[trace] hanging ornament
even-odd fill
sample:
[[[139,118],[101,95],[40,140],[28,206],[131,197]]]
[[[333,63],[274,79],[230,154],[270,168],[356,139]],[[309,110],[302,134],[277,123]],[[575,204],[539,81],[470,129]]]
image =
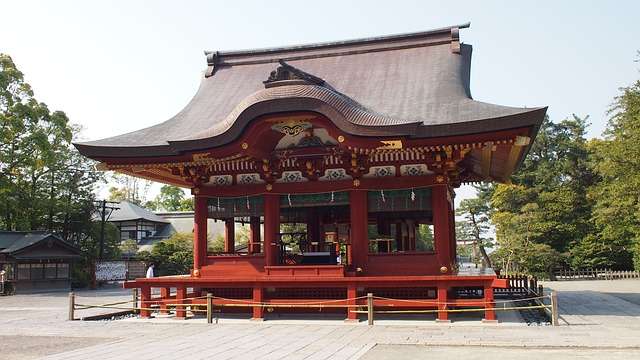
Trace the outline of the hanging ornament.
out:
[[[332,190],[331,195],[331,197],[330,202],[333,203],[334,203],[334,193]]]
[[[291,195],[289,194],[287,195],[288,199],[288,203],[291,208],[292,206]]]
[[[410,195],[412,203],[413,202],[415,202],[416,196],[416,195],[413,188],[411,190],[411,195]]]
[[[248,195],[246,198],[246,206],[247,210],[250,210],[250,203]]]
[[[217,201],[217,210],[220,210],[221,209],[220,204],[220,199],[218,196]]]
[[[384,204],[386,201],[384,193],[384,190],[382,190],[380,191],[381,195],[381,199]]]

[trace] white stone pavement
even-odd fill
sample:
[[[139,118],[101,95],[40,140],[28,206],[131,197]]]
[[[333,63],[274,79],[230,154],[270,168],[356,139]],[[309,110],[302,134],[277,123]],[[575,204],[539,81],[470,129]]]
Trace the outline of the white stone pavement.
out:
[[[346,324],[339,320],[300,319],[291,317],[257,323],[244,319],[224,317],[219,324],[207,325],[203,319],[177,320],[169,319],[100,321],[94,322],[66,321],[67,294],[58,294],[0,297],[0,359],[29,359],[45,356],[49,359],[170,359],[187,356],[193,359],[312,359],[441,358],[464,355],[465,359],[490,358],[501,354],[516,359],[529,357],[553,359],[567,357],[589,358],[629,359],[640,358],[640,280],[616,280],[610,281],[553,282],[544,285],[558,290],[562,326],[527,326],[517,321],[517,317],[500,314],[503,322],[497,325],[485,324],[458,317],[459,321],[448,324],[436,324],[427,316],[415,316],[402,320],[381,320],[371,327],[365,323]],[[79,293],[93,298],[79,301],[98,303],[129,299],[129,294],[118,290]]]

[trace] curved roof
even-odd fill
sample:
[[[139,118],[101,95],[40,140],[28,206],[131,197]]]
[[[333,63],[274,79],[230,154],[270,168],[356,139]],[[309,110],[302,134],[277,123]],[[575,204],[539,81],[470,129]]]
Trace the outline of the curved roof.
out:
[[[139,220],[146,220],[152,222],[165,223],[169,223],[169,221],[142,207],[128,201],[124,200],[118,203],[116,211],[115,209],[108,218],[108,222],[117,222]]]
[[[293,111],[314,111],[324,114],[346,133],[364,136],[389,136],[434,137],[477,133],[529,126],[537,130],[547,108],[524,108],[508,107],[475,101],[471,98],[469,82],[472,47],[459,42],[458,31],[469,24],[450,27],[424,32],[339,42],[258,50],[207,53],[208,68],[194,97],[183,110],[167,121],[141,130],[101,140],[75,144],[82,153],[91,157],[159,156],[223,145],[236,139],[249,121],[256,117],[270,112]],[[283,61],[296,70],[323,81],[319,83],[302,81],[282,82],[281,86],[269,86],[266,81]]]

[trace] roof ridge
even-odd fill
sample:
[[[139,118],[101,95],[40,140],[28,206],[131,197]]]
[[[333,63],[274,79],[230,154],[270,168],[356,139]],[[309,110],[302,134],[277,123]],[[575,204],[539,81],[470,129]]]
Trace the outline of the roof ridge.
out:
[[[470,22],[424,31],[344,40],[277,47],[253,49],[222,51],[205,51],[208,67],[206,73],[207,77],[213,75],[218,67],[224,66],[253,64],[275,62],[282,60],[298,60],[302,59],[392,50],[404,48],[442,44],[447,42],[452,43],[452,51],[458,53],[460,49],[459,38],[459,29],[470,28]]]

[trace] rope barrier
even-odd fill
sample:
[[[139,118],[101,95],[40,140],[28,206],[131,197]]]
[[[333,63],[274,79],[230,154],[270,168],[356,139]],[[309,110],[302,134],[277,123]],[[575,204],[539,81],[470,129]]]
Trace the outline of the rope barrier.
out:
[[[535,306],[512,307],[500,308],[495,307],[493,308],[482,308],[460,309],[445,309],[437,310],[439,309],[419,310],[392,310],[374,311],[374,313],[382,314],[386,314],[419,313],[432,313],[445,312],[449,313],[462,312],[477,312],[491,310],[495,311],[516,310],[534,309],[543,308],[549,308],[551,305],[537,305]],[[368,311],[361,311],[357,310],[352,312],[360,314],[363,313],[368,313]]]
[[[377,299],[391,301],[416,303],[430,305],[452,305],[459,306],[464,305],[459,302],[440,302],[436,299],[430,300],[425,300],[399,299],[376,296],[373,296],[374,299]],[[550,298],[550,295],[541,296],[528,298],[509,300],[499,300],[491,301],[491,303],[498,304],[518,302],[535,300],[539,299]],[[481,299],[473,299],[471,300],[485,301],[482,297]]]
[[[211,300],[215,299],[227,302],[228,303],[163,303],[167,300],[140,300],[142,305],[146,303],[152,307],[123,307],[117,306],[134,302],[134,300],[95,305],[87,304],[77,304],[73,301],[70,302],[70,314],[75,310],[84,310],[93,308],[123,310],[129,310],[134,312],[145,311],[153,312],[158,310],[163,311],[189,311],[193,313],[210,313],[213,307],[248,307],[273,308],[347,308],[349,313],[362,314],[368,314],[372,325],[373,314],[408,314],[431,313],[453,313],[499,311],[523,310],[532,309],[543,309],[553,315],[558,311],[554,308],[554,301],[553,294],[549,295],[502,301],[485,301],[485,305],[490,305],[494,307],[469,308],[457,308],[453,309],[445,308],[449,305],[457,307],[463,307],[465,303],[455,302],[438,302],[437,299],[429,301],[422,300],[398,299],[369,295],[352,298],[327,300],[311,302],[285,303],[277,303],[257,302],[241,299],[232,299],[210,295],[197,297],[186,298],[183,300],[191,300],[204,299]],[[445,309],[403,310],[374,310],[374,299],[398,302],[407,302],[439,307],[444,305]],[[514,303],[523,301],[535,301],[538,305],[498,307],[499,304]],[[551,298],[551,305],[545,305],[540,299]],[[369,301],[365,304],[356,304],[355,302],[365,298]],[[379,305],[377,306],[394,307],[394,304]],[[367,310],[357,310],[366,306]],[[178,310],[182,307],[191,309]],[[73,294],[70,294],[70,299],[73,299]],[[206,306],[208,309],[198,309]],[[479,303],[485,299],[478,299]],[[339,302],[344,304],[335,304]]]

